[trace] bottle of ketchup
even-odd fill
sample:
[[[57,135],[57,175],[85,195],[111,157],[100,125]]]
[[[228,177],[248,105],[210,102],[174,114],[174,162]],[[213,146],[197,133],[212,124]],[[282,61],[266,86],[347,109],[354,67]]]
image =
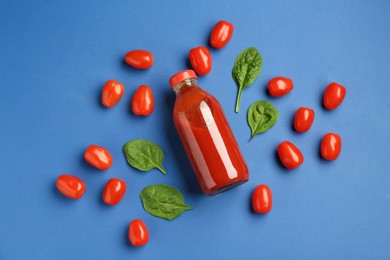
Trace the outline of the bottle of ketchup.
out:
[[[211,95],[202,89],[197,84],[197,78],[194,70],[185,70],[176,74],[170,78],[169,82],[176,95],[176,100],[173,113],[173,117],[176,128],[201,188],[206,195],[211,196],[218,194],[247,182],[249,177],[248,168],[219,102]]]

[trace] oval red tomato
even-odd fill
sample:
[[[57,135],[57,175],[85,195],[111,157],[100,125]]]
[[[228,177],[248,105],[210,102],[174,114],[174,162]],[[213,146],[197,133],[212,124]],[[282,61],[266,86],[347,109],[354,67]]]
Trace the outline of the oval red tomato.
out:
[[[84,154],[84,156],[85,160],[93,166],[101,170],[106,170],[110,168],[113,160],[111,154],[104,148],[100,146],[94,145],[90,145],[86,150]]]
[[[139,115],[147,116],[151,114],[153,112],[154,108],[154,98],[153,93],[151,88],[145,85],[141,85],[136,91],[132,99],[132,110],[134,114]]]
[[[268,213],[271,211],[272,207],[272,194],[270,188],[266,185],[262,184],[258,186],[257,186],[253,192],[252,197],[252,205],[254,212],[259,213]]]
[[[322,157],[326,160],[336,160],[338,157],[341,151],[342,141],[340,135],[339,135],[335,133],[327,133],[323,138],[321,144],[321,153]]]
[[[103,193],[103,200],[105,203],[113,206],[120,202],[124,196],[126,192],[126,182],[116,178],[111,178],[106,184]]]
[[[326,89],[324,93],[323,99],[323,103],[324,107],[330,110],[333,110],[337,108],[343,101],[345,97],[346,93],[346,88],[340,84],[332,82]]]
[[[223,48],[230,40],[233,34],[234,28],[233,24],[223,20],[221,20],[216,24],[211,33],[210,40],[210,45],[215,48]]]
[[[107,107],[110,108],[117,104],[119,100],[120,100],[124,93],[124,88],[123,84],[117,81],[113,80],[108,80],[105,84],[102,91],[102,104]]]
[[[290,92],[293,88],[293,83],[291,79],[286,77],[275,77],[268,82],[268,89],[271,96],[276,97],[280,97],[285,95]]]
[[[190,50],[189,54],[189,58],[192,66],[196,73],[202,76],[207,74],[211,71],[212,65],[212,60],[211,55],[209,51],[206,47],[202,46],[200,46]]]
[[[288,141],[284,141],[279,145],[277,149],[280,160],[284,166],[288,169],[292,170],[298,167],[304,162],[304,158],[300,150],[292,143]]]
[[[125,56],[125,62],[129,65],[136,68],[141,69],[147,69],[153,66],[154,60],[153,54],[151,52],[144,50],[135,50],[128,52]]]
[[[296,112],[294,119],[294,126],[295,130],[302,133],[308,131],[310,128],[314,120],[315,115],[314,110],[310,109],[311,108],[300,107]]]
[[[83,195],[85,193],[86,187],[85,183],[81,179],[77,177],[72,175],[68,175],[64,174],[59,176],[56,182],[56,186],[59,191],[65,196],[71,199],[80,199]]]
[[[148,243],[149,239],[149,233],[147,228],[145,224],[142,220],[138,219],[134,219],[130,224],[128,234],[129,239],[132,245],[136,247],[141,246],[142,246]]]

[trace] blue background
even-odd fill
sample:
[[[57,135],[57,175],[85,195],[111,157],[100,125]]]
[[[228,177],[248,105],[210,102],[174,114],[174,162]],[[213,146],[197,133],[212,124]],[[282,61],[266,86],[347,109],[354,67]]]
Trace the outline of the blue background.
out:
[[[390,259],[390,162],[389,158],[390,102],[389,74],[390,64],[390,2],[384,0],[338,1],[169,1],[36,1],[2,0],[0,4],[0,101],[1,117],[0,158],[1,162],[0,215],[0,259],[247,259]],[[207,44],[211,28],[222,18],[236,25],[231,43],[221,50],[211,49],[213,68],[210,74],[199,79],[199,85],[218,98],[224,109],[250,169],[251,178],[248,183],[224,194],[210,198],[201,194],[172,123],[174,96],[168,85],[169,76],[188,67],[187,54],[190,48]],[[143,187],[158,183],[170,184],[183,191],[187,204],[196,207],[171,222],[153,217],[143,210],[138,194]],[[155,169],[144,174],[128,166],[121,150],[123,143],[136,138],[148,139],[161,145],[165,152],[164,165],[169,173],[165,176]],[[251,46],[257,47],[263,56],[263,69],[259,78],[243,94],[240,114],[233,113],[237,88],[231,77],[233,63],[239,51]],[[246,122],[246,111],[250,104],[259,99],[269,100],[279,109],[280,119],[272,129],[249,142],[250,130]],[[150,117],[140,118],[130,112],[131,96],[141,83],[151,86],[155,95],[156,109]],[[305,162],[298,170],[288,171],[280,166],[275,154],[276,146],[284,140],[290,140],[300,148],[305,157]],[[86,182],[87,190],[82,200],[72,201],[62,196],[55,188],[56,177],[64,173],[76,174]],[[106,147],[114,157],[112,168],[105,172],[94,169],[83,160],[83,152],[90,143]],[[250,202],[252,190],[261,183],[269,185],[273,192],[274,204],[270,215],[256,215],[251,211]],[[128,183],[128,191],[122,202],[114,207],[107,206],[100,200],[105,181],[117,176]],[[330,130],[339,133],[343,140],[343,150],[337,161],[327,162],[319,157],[319,146],[322,136]],[[347,95],[342,105],[335,111],[326,111],[321,104],[322,94],[326,86],[333,80],[347,86]],[[123,99],[113,109],[106,109],[100,103],[101,89],[107,79],[115,79],[124,83],[126,90]],[[127,66],[123,61],[124,53],[134,49],[147,49],[155,54],[155,64],[150,70],[140,71]],[[150,231],[150,243],[142,248],[133,248],[127,240],[128,223],[135,218],[143,219]],[[312,107],[316,113],[315,121],[309,132],[300,135],[292,130],[292,120],[296,109],[301,106]],[[277,75],[292,77],[295,89],[286,96],[275,100],[266,94],[267,81]]]

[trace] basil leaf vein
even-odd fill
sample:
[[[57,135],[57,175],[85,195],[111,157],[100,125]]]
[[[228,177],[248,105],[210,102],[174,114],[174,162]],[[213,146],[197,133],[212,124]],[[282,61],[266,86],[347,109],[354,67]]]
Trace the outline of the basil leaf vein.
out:
[[[162,162],[164,158],[164,153],[160,146],[154,143],[147,140],[138,139],[136,140],[130,141],[123,146],[123,151],[125,155],[127,161],[129,165],[133,167],[142,171],[148,171],[154,168],[160,169],[159,170],[166,175],[166,171],[162,165]]]
[[[247,116],[248,124],[251,129],[251,139],[256,135],[267,131],[275,124],[278,119],[278,111],[270,102],[263,100],[255,102],[249,107],[248,112],[248,118]]]
[[[185,205],[184,200],[183,194],[178,190],[171,186],[163,184],[158,184],[145,187],[140,193],[140,196],[145,210],[152,215],[164,219],[171,220],[181,215],[184,211],[192,209],[192,206]]]
[[[238,92],[236,102],[236,106],[235,111],[239,113],[240,101],[242,93],[242,90],[251,85],[256,79],[260,73],[262,68],[262,56],[255,47],[251,47],[242,51],[237,57],[234,63],[234,68],[233,66],[232,74],[233,78],[238,86]]]

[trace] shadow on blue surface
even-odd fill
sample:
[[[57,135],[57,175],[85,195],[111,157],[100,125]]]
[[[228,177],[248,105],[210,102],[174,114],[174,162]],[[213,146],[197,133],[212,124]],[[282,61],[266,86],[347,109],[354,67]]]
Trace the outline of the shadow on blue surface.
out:
[[[212,53],[212,50],[221,50],[215,48],[210,45],[210,39],[211,33],[214,27],[214,26],[211,22],[210,25],[210,26],[204,30],[206,32],[204,36],[204,46],[208,46],[207,47]],[[217,21],[215,21],[215,25],[216,25]]]
[[[95,87],[94,89],[96,92],[96,101],[98,105],[98,108],[102,110],[107,110],[109,109],[105,107],[102,103],[102,90],[105,83],[106,82],[102,82],[102,84],[100,85]]]
[[[193,68],[191,64],[190,60],[187,55],[185,58],[185,66],[186,68],[184,69],[192,69],[193,71]]]
[[[97,196],[98,204],[100,206],[103,208],[110,208],[114,206],[109,205],[105,203],[104,204],[103,198],[103,194],[104,188],[106,184],[106,182],[104,182],[99,186],[101,186],[100,190],[99,188],[101,196]]]
[[[318,101],[320,105],[320,107],[324,110],[328,112],[330,112],[330,110],[326,109],[323,103],[323,92],[321,96],[320,94],[318,97]],[[325,89],[326,85],[323,90],[324,93]]]
[[[273,97],[272,97],[268,89],[268,84],[267,86],[268,82],[266,85],[262,86],[261,90],[264,95],[265,96],[269,98],[275,98]]]

